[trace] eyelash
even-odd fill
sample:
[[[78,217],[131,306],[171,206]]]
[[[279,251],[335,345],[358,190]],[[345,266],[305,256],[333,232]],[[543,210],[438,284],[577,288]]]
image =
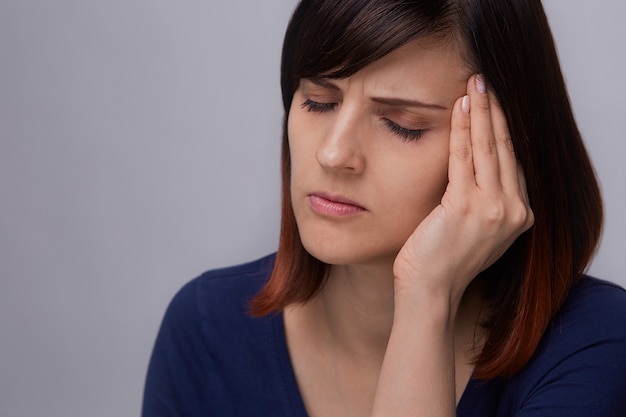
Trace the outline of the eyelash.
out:
[[[388,128],[403,141],[408,142],[414,141],[420,139],[424,131],[419,129],[415,130],[404,128],[388,119],[383,119]],[[316,102],[310,99],[306,99],[302,105],[300,106],[310,112],[325,113],[331,111],[336,107],[337,103],[322,103]]]
[[[310,112],[326,113],[332,110],[336,107],[336,103],[321,103],[313,101],[307,98],[304,103],[300,106]]]
[[[408,142],[415,141],[421,138],[422,134],[423,134],[424,130],[417,129],[415,130],[403,128],[403,127],[387,119],[383,119],[385,123],[391,131],[402,139],[403,141]]]

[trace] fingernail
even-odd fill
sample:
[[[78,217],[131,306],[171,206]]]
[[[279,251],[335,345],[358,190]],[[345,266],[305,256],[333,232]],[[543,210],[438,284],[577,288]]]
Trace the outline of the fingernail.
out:
[[[465,113],[469,113],[470,109],[470,99],[468,95],[465,95],[462,99],[461,108],[462,106],[462,111]]]
[[[486,94],[486,86],[484,81],[481,75],[477,75],[479,76],[476,76],[476,87],[479,92],[484,94],[485,92]]]

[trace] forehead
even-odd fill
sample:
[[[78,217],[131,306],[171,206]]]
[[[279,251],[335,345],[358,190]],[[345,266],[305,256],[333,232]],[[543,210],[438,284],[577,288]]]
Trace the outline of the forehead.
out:
[[[368,65],[353,75],[368,76],[372,77],[376,75],[386,78],[388,83],[403,83],[407,81],[418,81],[424,84],[436,84],[450,82],[464,82],[468,79],[472,72],[469,66],[463,58],[462,49],[453,41],[435,41],[423,39],[418,39],[407,43],[378,60]]]
[[[410,100],[419,99],[439,104],[444,107],[451,108],[455,100],[465,93],[467,81],[472,72],[459,51],[453,43],[433,42],[426,42],[422,40],[416,40],[408,43],[398,48],[387,55],[345,78],[332,80],[343,92],[359,91],[366,96],[375,97],[391,97]]]

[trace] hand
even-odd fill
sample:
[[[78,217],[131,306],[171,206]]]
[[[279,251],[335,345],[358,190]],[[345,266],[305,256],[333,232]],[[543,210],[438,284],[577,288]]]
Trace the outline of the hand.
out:
[[[534,215],[529,205],[525,181],[522,170],[516,160],[505,117],[494,96],[486,90],[484,83],[479,76],[472,76],[468,82],[467,95],[457,100],[452,112],[450,143],[450,155],[448,172],[449,182],[440,204],[423,220],[401,249],[394,262],[396,293],[412,289],[427,290],[448,296],[458,305],[465,289],[474,277],[493,263],[506,251],[519,235],[531,227],[534,222]]]

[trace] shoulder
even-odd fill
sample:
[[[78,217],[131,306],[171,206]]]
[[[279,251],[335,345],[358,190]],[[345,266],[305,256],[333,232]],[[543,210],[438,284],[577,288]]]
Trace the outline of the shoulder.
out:
[[[189,296],[205,290],[209,290],[221,292],[246,292],[259,290],[261,286],[265,283],[273,267],[275,255],[272,254],[248,263],[217,269],[206,271],[196,278],[187,283],[179,292],[178,296]]]
[[[583,277],[572,289],[559,311],[551,321],[533,359],[529,365],[540,369],[553,367],[565,362],[573,366],[573,359],[578,358],[581,367],[595,364],[599,366],[611,366],[606,355],[616,355],[621,356],[621,366],[626,367],[626,291],[617,285],[609,282],[590,277]]]
[[[586,276],[573,287],[561,308],[550,323],[534,356],[524,369],[507,383],[508,398],[518,414],[511,415],[596,416],[621,416],[626,414],[626,399],[623,395],[626,389],[626,291],[616,284]]]
[[[268,370],[274,341],[272,330],[276,320],[272,317],[254,318],[248,314],[248,302],[263,286],[272,270],[274,257],[270,255],[250,263],[206,272],[184,285],[173,298],[167,309],[153,348],[144,390],[143,416],[206,415],[207,409],[216,410],[216,415],[231,415],[234,402],[242,407],[246,404],[240,401],[242,395],[255,396],[260,382],[250,370],[257,370],[259,375],[272,375]]]
[[[607,341],[611,340],[620,343],[626,343],[626,291],[616,284],[591,277],[586,276],[573,287],[558,313],[551,322],[546,332],[547,344],[560,342],[566,344],[573,343],[578,346],[584,341],[595,344],[603,340]]]
[[[619,366],[626,372],[626,291],[616,284],[590,277],[585,277],[573,287],[561,308],[549,325],[536,354],[538,365],[542,363],[546,366],[555,366],[560,363],[566,363],[570,366],[590,367],[594,365],[596,370],[606,366],[610,367]],[[609,358],[615,358],[614,362]]]
[[[560,311],[561,314],[566,314],[570,311],[586,306],[599,313],[605,312],[609,308],[626,308],[626,290],[617,284],[589,276],[585,276],[574,285]]]
[[[255,261],[236,266],[208,271],[185,284],[175,295],[167,307],[158,335],[155,350],[165,346],[164,354],[187,351],[196,347],[215,349],[223,345],[216,342],[234,336],[244,338],[244,330],[252,330],[256,321],[248,313],[248,302],[262,287],[268,278],[273,266],[274,256],[270,255]]]
[[[185,321],[192,319],[206,318],[214,314],[222,315],[228,313],[241,315],[247,313],[247,305],[250,299],[260,290],[267,280],[273,267],[275,255],[270,255],[254,261],[239,265],[207,271],[184,285],[173,298],[167,310],[166,318],[174,318],[179,317]]]

